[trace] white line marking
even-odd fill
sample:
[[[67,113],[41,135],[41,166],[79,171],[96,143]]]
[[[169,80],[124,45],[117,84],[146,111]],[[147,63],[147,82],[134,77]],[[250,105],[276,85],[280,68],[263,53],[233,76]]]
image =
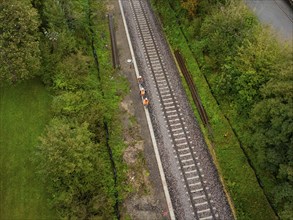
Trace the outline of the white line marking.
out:
[[[177,124],[172,124],[169,126],[174,127],[182,124],[180,123],[175,123]],[[171,123],[171,120],[170,121]]]
[[[188,154],[182,154],[178,156],[183,157],[189,156],[192,154],[190,153],[186,153]]]
[[[211,216],[207,216],[209,217],[198,218],[201,220],[212,219],[214,217]]]
[[[186,171],[185,174],[190,174],[191,173],[198,172],[196,170],[192,170],[190,171]]]
[[[192,190],[191,192],[199,192],[203,191],[203,188],[199,188],[201,189]]]
[[[183,143],[177,144],[177,146],[187,145],[187,142],[185,142]],[[186,148],[182,150],[188,149],[190,148]]]
[[[205,195],[200,195],[202,196],[197,196],[193,197],[194,200],[198,199],[205,198]]]
[[[186,160],[182,160],[182,163],[187,163],[185,162],[193,161],[193,159],[188,159]]]
[[[198,179],[200,177],[198,176],[195,176],[187,178],[187,180]],[[190,191],[193,192],[197,192],[195,191]]]
[[[185,132],[182,132],[174,134],[174,136],[177,136],[185,134],[183,133]]]
[[[204,209],[206,210],[201,210],[197,211],[198,214],[202,213],[210,211],[209,212],[212,210],[208,209]]]
[[[208,203],[206,201],[201,203],[195,204],[196,207],[205,205],[206,204]],[[198,211],[197,213],[199,213]]]
[[[189,184],[189,187],[200,185],[201,185],[201,182],[199,182],[195,183]]]
[[[185,148],[181,149],[178,149],[179,153],[181,151],[189,150],[189,148]]]
[[[172,129],[170,129],[174,132],[177,131],[182,130],[182,127],[178,127],[180,128]],[[176,113],[176,115],[177,115],[177,114]]]
[[[182,167],[184,168],[190,168],[195,166],[195,164],[190,164],[192,165],[186,165]],[[189,180],[188,177],[187,180]]]
[[[182,138],[175,138],[175,141],[186,140],[186,138],[184,137]]]

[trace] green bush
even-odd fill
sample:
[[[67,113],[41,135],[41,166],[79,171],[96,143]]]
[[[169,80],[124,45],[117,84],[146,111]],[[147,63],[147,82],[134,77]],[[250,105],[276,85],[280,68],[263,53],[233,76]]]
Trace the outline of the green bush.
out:
[[[34,77],[38,72],[40,68],[39,34],[38,33],[39,19],[37,11],[31,5],[30,1],[4,0],[6,1],[1,0],[0,5],[0,21],[1,19],[0,28],[1,32],[0,37],[0,81],[1,85],[5,81],[10,83],[14,83]]]
[[[97,215],[106,219],[110,218],[113,211],[113,203],[105,190],[109,186],[109,182],[113,181],[111,177],[111,172],[107,166],[109,165],[104,162],[99,152],[99,145],[92,142],[94,134],[89,131],[87,123],[81,123],[68,122],[67,120],[53,119],[41,139],[41,144],[38,148],[39,157],[42,158],[41,167],[41,171],[48,185],[48,190],[51,196],[51,204],[57,211],[61,217],[77,219],[83,219],[90,218]]]
[[[279,44],[269,37],[266,31],[262,30],[255,17],[240,1],[224,1],[224,5],[215,0],[212,4],[203,3],[198,5],[198,15],[189,20],[181,16],[179,1],[172,1],[172,9],[166,1],[155,1],[154,5],[161,18],[169,42],[172,47],[180,50],[186,60],[187,67],[192,74],[204,106],[209,116],[213,133],[212,137],[204,130],[208,142],[213,141],[215,147],[209,150],[214,157],[220,173],[224,179],[224,183],[231,197],[236,209],[236,218],[241,219],[277,219],[262,189],[259,185],[255,174],[248,161],[247,155],[253,155],[246,152],[248,146],[247,140],[253,140],[245,131],[249,126],[248,116],[254,104],[263,98],[261,92],[263,88],[270,80],[270,76],[277,68],[276,59],[280,54]],[[235,129],[244,144],[245,153],[234,134]],[[234,132],[222,112],[224,109],[233,126]],[[284,195],[279,197],[280,201],[284,201]],[[194,25],[196,27],[188,27]],[[290,203],[285,205],[288,207]]]
[[[106,219],[115,219],[117,215],[114,205],[123,198],[126,186],[121,184],[125,179],[125,166],[122,159],[122,153],[125,146],[122,137],[118,119],[119,115],[119,104],[127,86],[124,80],[114,72],[110,62],[111,56],[109,49],[104,46],[110,44],[106,13],[105,1],[59,1],[49,0],[34,3],[38,6],[42,21],[42,28],[43,34],[41,40],[43,81],[50,87],[54,94],[52,108],[55,118],[51,123],[43,137],[40,149],[40,172],[46,174],[52,204],[58,211],[62,218],[87,219],[91,218]],[[111,158],[116,166],[117,182],[114,180]],[[112,159],[109,151],[110,147],[112,151]]]

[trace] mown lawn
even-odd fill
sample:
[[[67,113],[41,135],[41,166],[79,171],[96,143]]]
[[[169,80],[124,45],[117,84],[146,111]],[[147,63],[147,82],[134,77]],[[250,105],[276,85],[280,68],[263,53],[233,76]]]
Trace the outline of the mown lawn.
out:
[[[55,215],[53,211],[49,209],[47,198],[44,185],[40,180],[39,176],[35,173],[36,167],[33,161],[34,157],[34,149],[38,142],[38,137],[42,132],[50,117],[50,106],[51,98],[49,93],[38,79],[30,80],[15,86],[6,86],[0,87],[0,220],[29,219],[55,219]]]

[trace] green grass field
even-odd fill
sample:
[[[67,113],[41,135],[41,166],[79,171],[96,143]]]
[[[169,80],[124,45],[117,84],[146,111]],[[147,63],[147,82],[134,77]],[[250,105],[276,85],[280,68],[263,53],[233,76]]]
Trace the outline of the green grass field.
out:
[[[36,80],[30,80],[15,86],[8,86],[0,87],[0,180],[0,220],[29,219],[55,219],[55,214],[49,208],[44,185],[35,172],[36,168],[32,160],[34,157],[34,149],[38,142],[38,137],[42,132],[50,117],[50,106],[51,100],[49,92],[45,88],[40,81]]]

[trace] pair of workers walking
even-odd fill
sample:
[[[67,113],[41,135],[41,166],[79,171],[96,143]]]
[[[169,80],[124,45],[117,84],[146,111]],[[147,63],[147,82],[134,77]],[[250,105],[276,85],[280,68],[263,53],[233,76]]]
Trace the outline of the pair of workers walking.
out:
[[[143,80],[142,76],[138,76],[137,80],[138,80],[140,92],[140,95],[143,99],[143,104],[145,107],[148,106],[149,102],[148,98],[146,96],[146,90],[144,88],[142,82],[143,84]]]

